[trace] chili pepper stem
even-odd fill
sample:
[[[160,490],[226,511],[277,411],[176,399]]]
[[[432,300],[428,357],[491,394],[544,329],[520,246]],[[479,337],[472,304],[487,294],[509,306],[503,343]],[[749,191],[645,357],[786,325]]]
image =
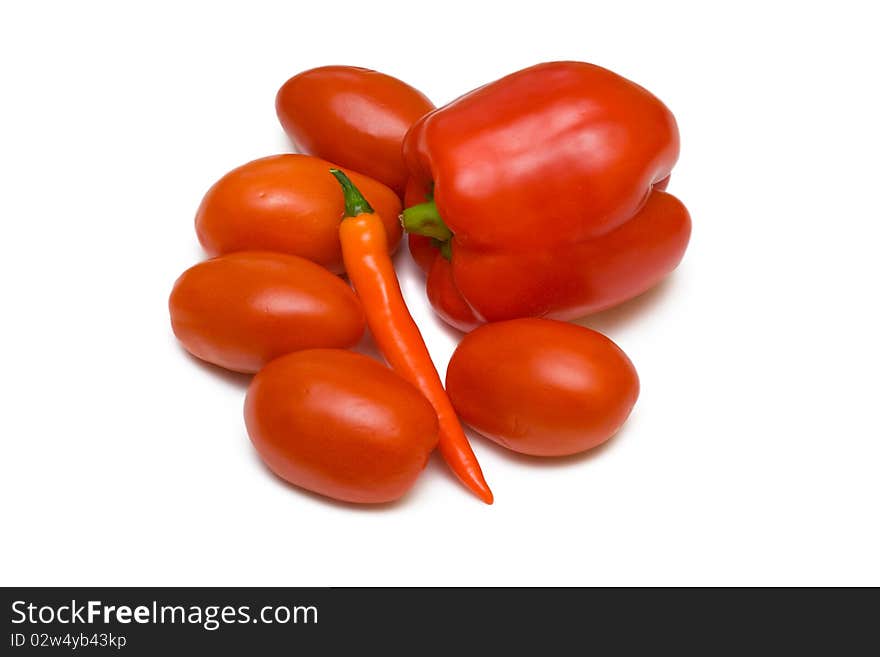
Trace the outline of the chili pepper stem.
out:
[[[353,184],[345,173],[338,169],[330,169],[330,173],[335,177],[342,187],[345,205],[345,217],[355,217],[361,214],[370,213],[374,213],[373,209],[357,188]]]

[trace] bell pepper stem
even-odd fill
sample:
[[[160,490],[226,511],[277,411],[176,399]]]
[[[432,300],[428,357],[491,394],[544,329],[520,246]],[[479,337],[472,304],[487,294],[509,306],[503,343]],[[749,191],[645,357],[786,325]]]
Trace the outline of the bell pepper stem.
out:
[[[340,170],[335,168],[328,170],[338,181],[342,187],[345,205],[345,217],[355,217],[361,214],[370,214],[375,213],[373,209],[357,188],[353,184],[346,174]]]
[[[435,201],[432,200],[409,207],[404,210],[400,217],[402,226],[407,232],[432,238],[442,242],[448,241],[453,235],[440,216]]]
[[[451,240],[445,240],[447,241],[437,242],[437,247],[439,250],[442,257],[451,262],[452,252],[452,245]]]

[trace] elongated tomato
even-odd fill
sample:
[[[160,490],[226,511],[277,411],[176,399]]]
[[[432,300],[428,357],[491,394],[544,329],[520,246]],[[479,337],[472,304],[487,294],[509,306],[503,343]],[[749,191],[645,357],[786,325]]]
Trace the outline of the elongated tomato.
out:
[[[402,153],[403,138],[411,125],[434,107],[430,100],[417,90],[396,78],[372,70],[351,66],[325,66],[303,72],[289,79],[280,89],[276,98],[276,111],[283,128],[301,151],[331,160],[383,182],[402,196],[408,175]],[[359,189],[361,183],[353,179]]]
[[[461,419],[479,432],[511,450],[537,456],[560,456],[588,450],[608,440],[627,419],[639,394],[639,380],[633,365],[621,349],[609,339],[596,331],[560,321],[527,318],[484,325],[465,336],[449,361],[446,380],[448,394]]]
[[[238,252],[203,262],[184,272],[174,285],[169,304],[173,331],[184,347],[196,357],[234,371],[253,373],[274,358],[290,352],[319,347],[349,347],[358,342],[365,329],[365,319],[360,301],[343,280],[310,261],[295,256],[266,252]]]
[[[338,236],[338,227],[343,215],[344,204],[335,181],[327,175],[328,169],[337,166],[319,158],[296,154],[287,154],[263,158],[248,163],[226,174],[205,194],[195,219],[198,238],[207,253],[211,256],[246,250],[269,250],[300,256],[313,261],[336,273],[343,272],[342,254]],[[381,183],[360,174],[349,172],[371,204],[381,212],[389,239],[389,249],[393,251],[403,234],[398,218],[401,209],[400,200],[393,191]]]
[[[258,453],[271,470],[290,483],[332,498],[357,503],[379,503],[398,499],[412,486],[437,442],[437,418],[431,405],[415,388],[383,365],[363,355],[346,351],[321,349],[296,352],[273,361],[257,374],[249,388],[245,405],[245,417],[248,433]]]

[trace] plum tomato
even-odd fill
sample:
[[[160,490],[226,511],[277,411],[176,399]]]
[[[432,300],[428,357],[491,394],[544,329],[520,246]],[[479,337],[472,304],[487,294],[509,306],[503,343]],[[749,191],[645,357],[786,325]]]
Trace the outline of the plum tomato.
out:
[[[183,273],[176,282],[168,301],[173,331],[184,347],[196,357],[234,371],[255,372],[272,359],[293,351],[323,347],[348,347],[358,343],[365,329],[365,315],[359,299],[344,281],[313,262],[291,255],[266,252],[237,252],[202,262]]]
[[[255,160],[229,172],[211,187],[201,202],[195,220],[197,236],[205,251],[211,256],[246,250],[261,250],[282,252],[303,257],[319,264],[336,273],[341,273],[344,269],[338,231],[344,212],[344,199],[337,182],[329,173],[330,168],[340,168],[335,164],[309,155],[285,154]],[[394,191],[377,181],[349,170],[344,170],[382,219],[388,238],[389,249],[394,251],[403,233],[399,220],[401,208],[400,201]]]
[[[316,349],[289,354],[271,362],[255,376],[248,390],[245,405],[246,426],[252,442],[263,461],[279,477],[299,487],[343,501],[359,503],[381,503],[397,499],[409,490],[424,467],[438,439],[438,421],[432,406],[418,390],[382,364],[362,354],[334,349]]]
[[[553,320],[526,318],[483,325],[465,336],[451,358],[446,375],[447,392],[461,419],[483,435],[514,451],[537,456],[560,456],[582,452],[603,443],[615,434],[630,414],[639,394],[639,380],[633,365],[621,349],[608,338],[588,328]]]
[[[301,151],[334,161],[379,180],[402,195],[408,175],[402,152],[402,144],[405,134],[413,123],[435,107],[423,93],[398,79],[373,70],[350,66],[325,66],[302,72],[288,80],[276,94],[276,111],[283,128]]]

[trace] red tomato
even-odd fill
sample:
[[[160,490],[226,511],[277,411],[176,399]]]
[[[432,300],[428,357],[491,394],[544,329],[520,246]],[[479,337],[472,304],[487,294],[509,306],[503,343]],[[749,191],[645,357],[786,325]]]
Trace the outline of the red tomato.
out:
[[[338,165],[307,155],[287,154],[262,158],[241,166],[222,177],[206,194],[196,214],[196,228],[199,240],[210,256],[245,250],[263,250],[283,252],[309,259],[337,273],[344,271],[337,227],[344,215],[344,201],[338,183],[328,171]],[[394,250],[403,233],[398,218],[401,208],[400,201],[394,192],[383,184],[359,174],[346,170],[348,175],[382,219],[388,237],[389,249]]]
[[[169,302],[173,331],[186,349],[196,357],[234,371],[255,372],[272,359],[293,351],[321,347],[348,347],[357,343],[365,330],[365,317],[359,299],[345,282],[314,263],[299,257],[269,252],[238,252],[203,262],[187,270],[175,283]]]
[[[446,382],[450,398],[461,419],[485,436],[514,451],[539,456],[560,456],[584,451],[603,443],[615,434],[628,417],[639,393],[639,380],[633,365],[620,348],[602,334],[580,326],[552,320],[526,318],[484,325],[465,336],[454,353],[448,367]]]
[[[245,406],[245,420],[251,440],[266,465],[280,477],[295,485],[339,500],[362,503],[379,503],[398,499],[412,486],[437,442],[438,426],[436,415],[431,405],[419,391],[383,365],[363,355],[346,351],[317,349],[290,354],[270,363],[255,376],[248,390]]]
[[[402,144],[405,133],[415,121],[434,108],[433,104],[419,91],[397,79],[372,70],[348,66],[325,66],[300,73],[289,80],[281,87],[276,98],[276,111],[284,129],[301,151],[334,161],[382,181],[402,196],[408,173],[402,155]]]

